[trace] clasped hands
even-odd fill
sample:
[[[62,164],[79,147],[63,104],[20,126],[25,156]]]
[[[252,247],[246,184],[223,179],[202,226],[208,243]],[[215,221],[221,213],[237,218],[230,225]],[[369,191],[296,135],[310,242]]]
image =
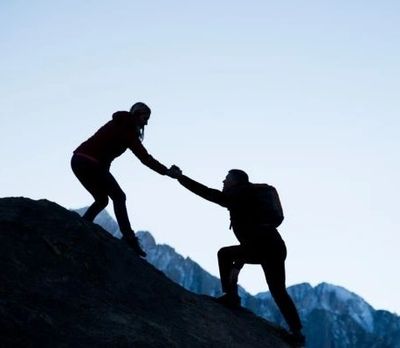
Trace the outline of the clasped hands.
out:
[[[166,174],[167,175],[172,178],[177,179],[181,176],[183,175],[182,172],[182,171],[178,166],[174,165],[172,165],[168,170]]]

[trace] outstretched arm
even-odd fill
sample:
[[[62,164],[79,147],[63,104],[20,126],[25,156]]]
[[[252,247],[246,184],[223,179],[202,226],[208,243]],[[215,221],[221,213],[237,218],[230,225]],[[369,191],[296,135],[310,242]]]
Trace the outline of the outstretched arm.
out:
[[[155,159],[150,155],[142,144],[139,139],[135,138],[134,138],[131,143],[129,147],[131,150],[142,163],[153,170],[162,175],[168,175],[168,169],[162,164]]]
[[[209,188],[206,186],[182,174],[181,173],[179,168],[174,166],[170,168],[176,167],[177,173],[177,178],[180,184],[192,192],[202,197],[203,198],[220,205],[227,208],[227,202],[226,197],[224,193],[218,190]]]

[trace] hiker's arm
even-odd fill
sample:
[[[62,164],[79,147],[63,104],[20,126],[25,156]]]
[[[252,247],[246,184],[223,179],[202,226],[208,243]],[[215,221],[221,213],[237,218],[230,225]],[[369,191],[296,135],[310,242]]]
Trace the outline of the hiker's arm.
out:
[[[180,175],[178,178],[179,183],[192,192],[200,196],[205,199],[225,207],[227,206],[226,197],[223,192],[218,190],[209,188],[206,186],[184,175]]]
[[[131,141],[131,143],[129,147],[130,149],[142,163],[153,170],[162,175],[168,175],[168,169],[162,164],[155,159],[150,155],[142,144],[139,139],[135,138]]]

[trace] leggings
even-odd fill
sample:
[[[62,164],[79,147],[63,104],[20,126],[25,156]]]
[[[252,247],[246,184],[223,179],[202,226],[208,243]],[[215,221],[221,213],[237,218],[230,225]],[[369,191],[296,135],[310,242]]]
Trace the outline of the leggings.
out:
[[[110,172],[108,168],[96,160],[82,155],[74,154],[71,160],[71,168],[75,175],[88,192],[92,195],[95,201],[87,210],[82,217],[89,221],[93,221],[98,214],[107,206],[110,197],[113,202],[114,211],[121,233],[126,236],[132,233],[132,229],[129,220],[126,207],[126,196],[117,182]]]
[[[297,310],[292,300],[286,290],[285,279],[285,269],[286,247],[282,239],[280,238],[272,243],[266,248],[260,249],[266,245],[264,241],[255,246],[245,246],[241,245],[224,247],[219,250],[218,255],[218,259],[221,282],[223,291],[228,294],[237,295],[237,277],[238,271],[236,271],[236,277],[231,276],[235,273],[233,268],[240,269],[245,263],[254,264],[260,264],[263,269],[268,286],[272,296],[292,332],[297,332],[301,330],[302,326]]]

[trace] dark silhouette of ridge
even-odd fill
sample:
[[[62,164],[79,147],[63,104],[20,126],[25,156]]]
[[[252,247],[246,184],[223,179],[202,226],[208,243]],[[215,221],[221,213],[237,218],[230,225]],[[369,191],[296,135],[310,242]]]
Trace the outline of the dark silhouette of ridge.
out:
[[[246,310],[229,310],[215,303],[210,297],[193,294],[170,280],[166,276],[144,260],[136,256],[126,244],[110,235],[99,226],[85,221],[77,214],[46,200],[35,201],[25,198],[2,198],[0,202],[0,260],[1,264],[0,283],[0,327],[1,347],[179,347],[268,347],[279,348],[290,347],[282,340],[283,332]]]

